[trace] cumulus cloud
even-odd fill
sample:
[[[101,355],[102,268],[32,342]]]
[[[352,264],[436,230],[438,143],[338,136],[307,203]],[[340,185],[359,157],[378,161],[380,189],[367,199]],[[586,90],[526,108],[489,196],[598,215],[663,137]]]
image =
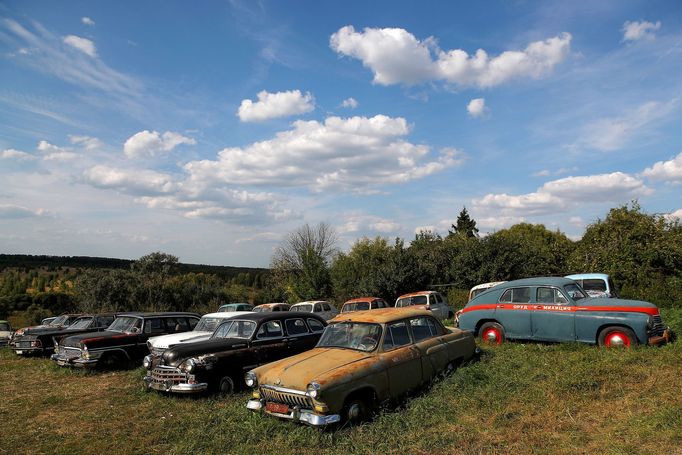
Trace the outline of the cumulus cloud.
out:
[[[89,26],[95,26],[95,21],[89,17],[82,17],[81,20],[82,23]]]
[[[359,104],[358,101],[351,97],[350,97],[346,99],[341,103],[341,107],[346,108],[353,109],[357,108]]]
[[[78,154],[55,145],[48,142],[44,140],[40,140],[37,148],[39,151],[44,153],[43,159],[49,161],[68,161],[76,159],[78,156]]]
[[[34,156],[26,152],[21,151],[14,149],[6,149],[0,152],[0,159],[3,159],[19,161],[28,161],[36,159]]]
[[[477,98],[470,101],[467,106],[467,110],[469,114],[472,118],[478,118],[484,116],[488,110],[485,105],[485,98]]]
[[[91,57],[96,57],[97,53],[95,45],[93,41],[86,38],[84,38],[74,35],[69,35],[63,38],[64,43],[81,52],[82,52]]]
[[[100,149],[105,145],[97,138],[87,136],[69,135],[69,139],[72,144],[81,146],[84,149],[90,151]]]
[[[432,36],[420,42],[413,34],[402,28],[366,28],[361,32],[356,32],[353,26],[344,26],[330,37],[330,47],[340,55],[357,58],[374,73],[374,83],[384,85],[401,84],[412,85],[434,80],[440,80],[462,86],[493,87],[520,77],[540,78],[552,71],[555,66],[565,60],[570,52],[571,35],[566,32],[546,40],[530,43],[524,50],[506,51],[497,56],[491,57],[481,48],[472,55],[461,49],[441,50]]]
[[[622,42],[630,41],[647,40],[655,40],[655,32],[659,30],[661,26],[660,20],[654,23],[646,21],[625,21],[622,28],[623,36]]]
[[[653,193],[651,189],[645,186],[642,180],[631,175],[620,172],[587,176],[568,177],[552,181],[546,183],[535,192],[520,195],[496,194],[489,194],[473,201],[474,207],[483,214],[498,213],[517,216],[542,215],[561,212],[569,208],[595,202],[618,202]]]
[[[47,211],[41,208],[37,209],[31,209],[21,206],[9,204],[0,204],[0,219],[15,219],[37,217],[46,215]]]
[[[427,176],[462,163],[464,155],[457,149],[443,149],[435,155],[427,145],[410,143],[405,138],[410,132],[410,127],[405,119],[379,115],[372,117],[353,117],[349,118],[329,117],[323,123],[316,121],[295,121],[292,129],[278,133],[274,138],[252,144],[242,148],[227,148],[219,152],[217,159],[188,162],[185,167],[192,181],[198,184],[208,185],[218,182],[246,185],[272,185],[290,187],[307,187],[315,191],[332,190],[363,191],[383,185],[402,183]]]
[[[304,114],[310,112],[315,108],[313,96],[308,92],[304,94],[299,90],[293,90],[289,91],[272,93],[266,91],[262,91],[257,94],[258,100],[255,102],[249,99],[243,99],[238,110],[237,115],[242,122],[260,122],[275,118],[279,118]]]
[[[193,145],[197,143],[194,139],[184,136],[177,132],[167,131],[162,134],[156,131],[151,131],[146,130],[139,132],[127,139],[124,145],[124,153],[129,158],[136,158],[146,156],[154,156],[172,151],[176,147],[182,144]]]
[[[664,218],[669,221],[682,221],[682,209],[679,209],[675,211],[664,215]]]
[[[86,170],[83,174],[83,181],[95,187],[105,189],[115,189],[125,193],[136,195],[155,195],[173,192],[177,189],[177,185],[173,180],[172,176],[167,174],[149,170],[127,169],[115,168],[103,165],[98,165]]]
[[[343,217],[345,221],[342,225],[337,228],[338,232],[342,234],[363,233],[375,233],[384,234],[395,233],[401,229],[401,225],[389,219],[375,216],[358,214],[350,214]]]
[[[661,181],[678,184],[682,183],[682,152],[675,157],[667,161],[661,161],[657,162],[652,166],[643,171],[642,175],[652,180]]]

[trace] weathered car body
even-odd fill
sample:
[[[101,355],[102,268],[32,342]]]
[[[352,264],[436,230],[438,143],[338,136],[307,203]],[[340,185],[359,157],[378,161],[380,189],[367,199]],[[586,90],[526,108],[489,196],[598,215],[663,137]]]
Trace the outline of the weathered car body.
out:
[[[566,278],[548,277],[539,277],[507,282],[490,289],[471,300],[462,311],[458,319],[458,327],[469,332],[485,341],[499,344],[505,339],[517,339],[559,342],[570,342],[574,341],[609,346],[630,346],[639,343],[657,345],[667,342],[671,335],[670,330],[663,324],[658,307],[648,302],[619,299],[589,298],[575,281]]]
[[[54,317],[48,317],[41,320],[41,325],[48,325],[57,318],[56,316]]]
[[[221,323],[232,318],[241,316],[252,313],[249,311],[232,311],[230,312],[224,312],[210,313],[202,316],[198,324],[190,331],[158,336],[150,338],[147,342],[151,357],[158,357],[162,355],[165,350],[178,344],[197,342],[209,339]]]
[[[254,307],[253,305],[246,303],[231,303],[229,304],[225,304],[220,306],[217,312],[237,312],[252,311]]]
[[[471,288],[469,294],[468,301],[472,300],[473,298],[491,288],[500,284],[505,283],[505,281],[496,281],[494,282],[490,282],[479,284]]]
[[[252,309],[252,311],[257,312],[274,312],[289,311],[291,305],[284,303],[268,303],[262,304],[257,306]]]
[[[315,426],[324,426],[345,420],[356,421],[368,416],[372,408],[379,403],[399,398],[427,383],[441,373],[451,371],[460,363],[472,357],[475,351],[474,338],[468,333],[457,329],[447,330],[431,312],[413,308],[389,308],[341,314],[331,321],[315,349],[254,369],[246,374],[245,382],[254,389],[253,398],[246,403],[248,409]]]
[[[582,274],[575,274],[566,276],[565,278],[571,279],[577,282],[586,293],[591,297],[595,297],[618,298],[617,291],[612,279],[608,274],[598,273],[586,273]]]
[[[446,300],[439,292],[433,291],[421,291],[402,295],[395,301],[395,308],[410,307],[414,306],[414,307],[431,311],[436,317],[442,320],[448,319],[454,317],[454,311],[451,309]]]
[[[314,347],[326,325],[325,320],[313,314],[297,312],[269,312],[267,313],[248,313],[224,322],[218,327],[211,338],[205,341],[176,345],[166,350],[157,362],[149,356],[145,359],[144,364],[148,370],[144,382],[147,388],[167,392],[186,394],[197,393],[212,390],[224,393],[231,393],[243,385],[244,372],[256,366],[273,361],[308,350]]]
[[[63,314],[56,317],[50,322],[46,325],[40,325],[24,327],[16,330],[12,338],[13,339],[17,337],[25,334],[34,333],[37,331],[48,329],[51,330],[60,329],[65,329],[74,322],[74,321],[83,314]]]
[[[50,328],[36,329],[15,337],[12,341],[12,348],[15,354],[27,356],[32,355],[38,355],[43,356],[52,354],[55,350],[55,346],[62,338],[74,335],[104,331],[115,320],[116,314],[112,313],[82,315],[74,320],[72,324],[65,328]]]
[[[4,320],[0,320],[0,347],[8,344],[10,339],[12,335],[12,330],[11,326],[9,322]]]
[[[326,320],[330,320],[339,313],[335,306],[327,301],[303,301],[290,306],[289,311],[306,312],[315,314]]]
[[[110,368],[126,366],[139,361],[149,353],[147,341],[150,337],[170,333],[188,332],[198,323],[200,318],[198,314],[183,312],[160,312],[158,313],[123,313],[118,315],[116,319],[105,331],[94,334],[77,335],[64,338],[60,341],[51,359],[61,366],[67,366],[85,368],[105,367]]]
[[[363,311],[368,310],[385,308],[389,308],[390,306],[384,299],[376,297],[361,297],[348,300],[342,305],[341,313],[346,313],[356,311]]]

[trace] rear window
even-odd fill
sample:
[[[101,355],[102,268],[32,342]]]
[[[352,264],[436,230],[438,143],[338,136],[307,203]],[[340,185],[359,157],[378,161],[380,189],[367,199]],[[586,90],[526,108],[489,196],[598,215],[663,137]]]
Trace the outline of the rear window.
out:
[[[315,319],[309,318],[308,317],[307,321],[310,328],[313,332],[320,332],[324,330],[324,325],[319,321]]]
[[[419,296],[408,297],[402,298],[397,301],[396,307],[402,307],[414,305],[427,305],[427,295],[417,295]]]
[[[304,312],[312,312],[313,306],[310,304],[301,304],[303,305],[298,305],[293,307],[294,312],[295,311]]]
[[[511,303],[529,303],[531,294],[529,287],[522,287],[520,288],[514,288],[506,290],[499,300],[500,302]]]
[[[162,318],[153,318],[145,321],[144,326],[144,332],[148,334],[161,334],[165,333],[165,327]]]
[[[584,279],[582,284],[582,288],[587,291],[597,291],[606,292],[607,289],[605,281],[600,279]]]
[[[343,307],[343,312],[359,311],[368,310],[369,308],[369,302],[363,301],[359,302],[346,303]]]

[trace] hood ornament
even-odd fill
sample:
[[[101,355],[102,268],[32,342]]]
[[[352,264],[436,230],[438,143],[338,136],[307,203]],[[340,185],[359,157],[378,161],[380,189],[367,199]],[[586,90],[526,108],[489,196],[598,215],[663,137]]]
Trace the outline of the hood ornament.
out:
[[[281,385],[281,379],[279,378],[277,378],[275,382],[275,385],[279,385],[277,386]]]

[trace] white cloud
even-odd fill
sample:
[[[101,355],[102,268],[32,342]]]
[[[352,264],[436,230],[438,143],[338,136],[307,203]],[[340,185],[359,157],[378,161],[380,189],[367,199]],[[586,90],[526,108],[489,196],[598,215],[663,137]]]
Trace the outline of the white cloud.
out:
[[[217,183],[249,185],[274,185],[288,187],[307,187],[315,191],[338,190],[361,192],[388,184],[396,184],[418,179],[460,164],[464,161],[463,153],[455,149],[443,149],[435,155],[427,145],[411,143],[405,140],[411,129],[405,119],[378,115],[373,117],[328,117],[324,122],[299,120],[293,123],[293,129],[277,133],[272,139],[254,143],[242,148],[227,148],[219,152],[217,160],[192,161],[186,164],[185,169],[190,175],[192,181],[199,185],[213,185]]]
[[[20,161],[28,161],[36,159],[34,156],[26,152],[21,151],[14,149],[6,149],[0,152],[0,159],[4,159]]]
[[[271,232],[261,232],[248,237],[240,238],[235,240],[235,243],[241,243],[264,242],[280,242],[283,237],[283,233]]]
[[[369,233],[376,233],[385,234],[398,232],[401,228],[401,225],[389,219],[375,216],[358,214],[348,214],[342,217],[345,222],[340,226],[337,229],[340,234]]]
[[[664,181],[677,184],[682,183],[682,152],[675,157],[667,161],[661,161],[657,162],[652,166],[645,169],[641,174],[652,180],[660,181]]]
[[[535,192],[520,195],[496,194],[489,194],[479,199],[472,201],[477,211],[487,216],[497,213],[520,216],[542,215],[562,212],[569,208],[597,202],[619,202],[640,196],[651,194],[652,190],[644,185],[643,181],[630,175],[620,172],[613,173],[574,177],[567,177],[546,183]]]
[[[483,235],[485,232],[494,231],[510,227],[516,224],[525,222],[526,218],[522,216],[503,216],[495,215],[497,216],[481,217],[474,217],[477,224],[477,228],[479,229],[479,234]]]
[[[257,94],[258,100],[257,102],[247,99],[242,100],[241,104],[238,110],[237,115],[242,122],[259,122],[271,119],[304,114],[310,112],[315,108],[313,96],[308,92],[302,94],[300,90],[293,90],[289,91],[272,93],[266,91],[262,91]]]
[[[39,151],[44,153],[43,159],[47,161],[70,161],[76,159],[78,156],[78,154],[63,148],[59,147],[44,140],[40,140],[37,148]]]
[[[570,173],[578,170],[577,165],[572,167],[564,167],[553,170],[546,169],[536,172],[531,175],[534,177],[544,177],[552,175],[561,175]]]
[[[87,183],[95,187],[105,189],[115,189],[125,193],[136,195],[154,195],[167,193],[171,193],[177,189],[177,185],[170,175],[149,170],[126,169],[114,168],[103,165],[98,165],[86,170],[83,174],[83,180]]]
[[[353,109],[357,108],[359,104],[358,101],[351,97],[350,97],[346,99],[341,103],[341,107],[346,108]]]
[[[470,101],[467,106],[467,110],[469,114],[472,118],[476,118],[484,116],[488,111],[485,105],[485,98],[477,98]]]
[[[600,119],[585,127],[584,137],[580,142],[588,147],[603,151],[611,151],[619,149],[629,142],[632,138],[650,126],[657,126],[660,120],[668,115],[676,106],[677,102],[674,100],[666,103],[656,102],[647,102],[628,112],[624,116]]]
[[[654,23],[646,21],[626,21],[623,25],[622,29],[623,33],[623,42],[628,41],[636,41],[644,39],[649,40],[655,39],[655,32],[659,30],[661,26],[660,20]]]
[[[374,84],[389,85],[401,83],[411,85],[433,80],[441,80],[463,86],[492,87],[516,78],[525,77],[538,78],[547,74],[570,54],[571,34],[564,33],[546,40],[530,43],[523,51],[506,51],[495,57],[489,57],[485,51],[479,48],[473,56],[461,49],[441,50],[432,36],[422,42],[404,28],[366,28],[361,32],[356,32],[353,26],[344,26],[330,37],[330,47],[339,54],[356,58],[374,73]]]
[[[585,221],[579,216],[571,216],[569,219],[569,223],[577,227],[582,227],[585,225]]]
[[[95,45],[93,41],[86,38],[84,38],[74,35],[69,35],[63,38],[64,43],[91,57],[96,57],[97,53]]]
[[[669,221],[682,221],[682,209],[679,209],[675,211],[664,215],[664,218]]]
[[[9,204],[0,204],[0,219],[14,219],[35,217],[42,216],[46,215],[48,212],[40,208],[35,210],[31,209],[21,206]]]
[[[89,17],[86,16],[81,18],[81,22],[86,25],[91,26],[95,26],[95,21]]]
[[[129,158],[136,158],[144,156],[154,156],[172,151],[176,147],[182,144],[193,145],[197,142],[192,138],[186,137],[176,132],[167,131],[162,134],[156,131],[151,131],[145,130],[139,132],[127,139],[124,145],[124,153]]]
[[[72,144],[79,145],[86,150],[90,151],[100,149],[105,145],[97,138],[87,136],[69,135],[69,139]]]

